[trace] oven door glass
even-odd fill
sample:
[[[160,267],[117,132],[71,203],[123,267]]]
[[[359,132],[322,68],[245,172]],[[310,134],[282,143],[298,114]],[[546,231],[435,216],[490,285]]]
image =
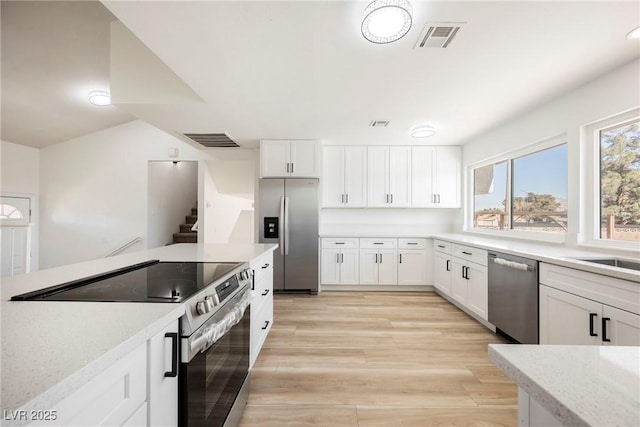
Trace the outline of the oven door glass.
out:
[[[223,426],[238,394],[247,376],[249,367],[250,331],[250,309],[247,308],[241,321],[206,351],[198,354],[188,363],[181,363],[180,382],[180,427],[210,427]]]

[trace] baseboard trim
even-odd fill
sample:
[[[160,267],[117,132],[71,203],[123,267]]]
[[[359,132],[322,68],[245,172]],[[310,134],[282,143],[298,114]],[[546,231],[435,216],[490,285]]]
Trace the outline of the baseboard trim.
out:
[[[435,292],[442,297],[470,316],[477,321],[490,330],[495,333],[496,329],[495,325],[494,325],[483,319],[463,305],[449,296],[437,289],[434,289]]]
[[[428,285],[321,285],[320,291],[362,291],[401,292],[431,292],[435,291],[435,287]]]

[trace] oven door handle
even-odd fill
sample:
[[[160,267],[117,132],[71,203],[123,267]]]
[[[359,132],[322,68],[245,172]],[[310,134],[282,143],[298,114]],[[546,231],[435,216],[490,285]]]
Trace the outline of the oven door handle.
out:
[[[165,333],[165,338],[170,338],[172,341],[172,354],[171,371],[167,371],[164,373],[164,377],[177,377],[178,373],[178,332],[171,332],[169,333]]]
[[[207,350],[228,332],[234,326],[240,322],[243,316],[245,311],[250,304],[253,297],[253,292],[247,290],[238,301],[234,303],[231,309],[226,313],[222,319],[209,325],[203,325],[200,329],[201,331],[195,339],[189,339],[189,359],[198,352],[203,352]]]

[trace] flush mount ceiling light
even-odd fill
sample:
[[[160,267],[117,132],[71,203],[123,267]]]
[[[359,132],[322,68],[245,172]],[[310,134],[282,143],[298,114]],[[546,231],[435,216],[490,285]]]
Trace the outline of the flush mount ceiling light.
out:
[[[412,7],[408,0],[375,0],[364,9],[361,27],[361,31],[364,37],[372,43],[381,44],[391,43],[400,39],[406,35],[410,29],[412,24]]]
[[[110,95],[107,91],[95,90],[94,91],[90,91],[88,95],[90,103],[97,106],[106,106],[111,105]]]
[[[416,127],[411,130],[411,136],[414,138],[425,138],[433,136],[435,133],[435,131],[434,127],[429,125],[424,125],[426,126],[420,126]]]
[[[629,32],[626,37],[630,39],[640,39],[640,27],[637,27]]]

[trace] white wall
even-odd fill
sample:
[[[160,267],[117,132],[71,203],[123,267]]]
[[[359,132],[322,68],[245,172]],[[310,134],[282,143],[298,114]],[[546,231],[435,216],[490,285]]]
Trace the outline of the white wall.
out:
[[[421,234],[444,233],[450,232],[461,223],[461,209],[368,209],[321,209],[320,234],[359,232],[370,233],[391,234],[395,233],[402,234],[416,233]]]
[[[40,237],[40,267],[46,268],[103,257],[135,237],[142,236],[142,242],[130,247],[129,252],[147,247],[147,216],[148,164],[149,160],[202,160],[208,157],[205,153],[141,121],[137,120],[125,124],[44,148],[40,153],[41,228]],[[179,148],[180,156],[175,159],[167,157],[169,147]]]
[[[31,271],[37,271],[39,267],[39,201],[40,187],[39,182],[40,150],[33,148],[5,141],[0,141],[0,193],[3,195],[11,195],[28,196],[32,199],[31,238]]]
[[[467,166],[558,135],[565,135],[568,143],[569,171],[568,206],[569,211],[567,245],[575,245],[581,237],[584,231],[580,229],[580,211],[586,208],[584,201],[584,182],[594,172],[587,167],[581,172],[580,165],[585,149],[581,140],[581,128],[591,123],[631,109],[640,105],[640,60],[635,60],[578,88],[571,92],[514,119],[484,134],[467,141],[463,148],[463,166],[468,173]],[[468,191],[464,197],[467,201]]]
[[[171,161],[150,161],[148,165],[149,175],[147,248],[162,246],[173,243],[173,234],[179,232],[179,225],[185,223],[185,216],[191,214],[191,209],[196,207],[198,195],[198,162],[188,161],[175,162]]]
[[[200,177],[199,218],[204,218],[203,222],[199,224],[199,242],[210,243],[254,243],[254,202],[255,174],[258,150],[217,150],[209,152],[215,159],[201,162],[199,171]]]

